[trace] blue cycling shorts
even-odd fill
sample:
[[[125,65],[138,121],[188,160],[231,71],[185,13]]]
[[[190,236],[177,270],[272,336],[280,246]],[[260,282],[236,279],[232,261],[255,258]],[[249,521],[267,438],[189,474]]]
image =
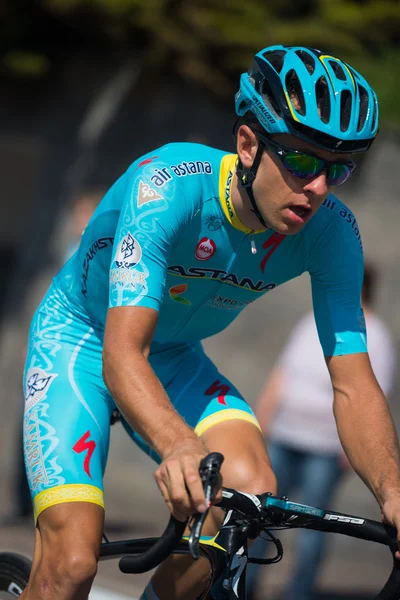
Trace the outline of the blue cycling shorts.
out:
[[[108,454],[111,416],[116,406],[102,379],[102,330],[98,329],[88,320],[79,317],[68,309],[59,291],[52,286],[35,313],[30,330],[28,351],[24,375],[25,404],[24,425],[24,450],[26,469],[36,517],[46,508],[60,503],[84,501],[104,506],[103,489],[103,478]],[[211,360],[206,356],[199,342],[170,347],[157,346],[150,354],[149,361],[176,409],[199,436],[215,424],[232,419],[241,419],[259,426],[252,410],[235,387],[219,372]],[[130,426],[123,421],[124,427],[135,442],[157,462],[161,459]]]

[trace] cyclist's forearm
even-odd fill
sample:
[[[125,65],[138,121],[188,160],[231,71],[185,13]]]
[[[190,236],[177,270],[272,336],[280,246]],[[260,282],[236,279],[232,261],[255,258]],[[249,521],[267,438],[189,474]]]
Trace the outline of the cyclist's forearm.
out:
[[[354,469],[372,491],[381,507],[391,492],[400,493],[400,459],[398,438],[386,400],[380,389],[377,388],[364,393],[351,394],[335,391],[334,411],[340,438],[346,453]]]
[[[155,374],[147,359],[138,349],[123,355],[115,355],[104,359],[103,376],[107,386],[116,403],[124,416],[133,429],[141,435],[147,443],[151,445],[161,457],[165,456],[178,442],[182,443],[185,439],[193,439],[194,434],[174,409],[164,389]]]

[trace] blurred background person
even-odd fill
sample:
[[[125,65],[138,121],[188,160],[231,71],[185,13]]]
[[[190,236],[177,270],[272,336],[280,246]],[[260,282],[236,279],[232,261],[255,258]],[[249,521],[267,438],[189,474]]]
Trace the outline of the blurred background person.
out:
[[[101,188],[87,188],[77,195],[72,201],[71,207],[68,212],[68,224],[64,232],[65,240],[61,248],[62,261],[65,262],[73,255],[78,248],[82,234],[87,224],[100,201],[105,194],[106,190]]]
[[[333,498],[343,475],[352,468],[344,453],[338,436],[332,407],[333,393],[327,367],[321,349],[313,314],[309,311],[296,325],[262,390],[255,407],[256,414],[265,436],[273,468],[277,477],[279,494],[301,503],[322,508],[332,508]],[[362,300],[367,329],[368,346],[371,363],[379,384],[387,397],[394,385],[396,352],[388,326],[372,309],[377,285],[377,274],[373,264],[365,262]],[[312,599],[318,573],[324,557],[326,535],[321,532],[303,529],[298,535],[294,548],[293,576],[282,596],[283,600],[308,600]],[[259,580],[260,567],[251,564],[248,568],[248,576],[252,598],[264,598]],[[259,537],[251,548],[250,556],[264,556],[266,543]]]

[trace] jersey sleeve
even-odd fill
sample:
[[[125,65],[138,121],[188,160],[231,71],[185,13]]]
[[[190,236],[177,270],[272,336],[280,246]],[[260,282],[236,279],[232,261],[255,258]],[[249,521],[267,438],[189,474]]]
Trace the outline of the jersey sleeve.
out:
[[[120,216],[116,231],[109,275],[109,307],[126,306],[143,306],[152,308],[158,311],[163,298],[169,254],[193,214],[193,201],[188,201],[184,194],[184,185],[171,175],[164,158],[147,157],[133,164],[125,175],[125,182]]]
[[[311,279],[314,314],[320,341],[325,356],[331,356],[367,352],[365,321],[361,305],[361,295],[363,276],[363,254],[360,234],[354,215],[341,203],[337,210],[338,214],[334,215],[318,239],[311,251],[309,270]]]

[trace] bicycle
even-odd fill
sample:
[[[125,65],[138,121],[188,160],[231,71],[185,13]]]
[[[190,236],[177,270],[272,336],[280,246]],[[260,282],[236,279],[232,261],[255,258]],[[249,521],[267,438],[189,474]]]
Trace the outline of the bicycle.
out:
[[[278,497],[271,494],[253,495],[222,487],[222,501],[218,504],[225,512],[223,524],[215,537],[202,537],[201,532],[208,510],[204,513],[195,515],[189,522],[190,536],[182,538],[187,522],[180,522],[171,516],[167,527],[161,537],[110,542],[105,535],[101,549],[100,560],[119,557],[119,568],[124,573],[141,573],[153,569],[172,553],[190,555],[195,559],[203,556],[208,560],[210,567],[208,584],[198,600],[246,600],[246,563],[270,564],[278,562],[283,558],[283,547],[272,531],[304,527],[321,531],[342,534],[388,546],[393,556],[393,567],[388,580],[375,599],[380,600],[400,600],[400,561],[394,557],[397,548],[395,528],[372,520],[291,502],[285,497]],[[3,591],[9,594],[5,597],[19,597],[29,578],[30,561],[21,555],[10,553],[0,553],[0,599]],[[223,457],[220,453],[212,453],[201,462],[200,471],[207,500],[211,500],[218,479]],[[275,546],[277,554],[272,558],[261,559],[247,558],[247,538],[254,539],[263,532]]]

